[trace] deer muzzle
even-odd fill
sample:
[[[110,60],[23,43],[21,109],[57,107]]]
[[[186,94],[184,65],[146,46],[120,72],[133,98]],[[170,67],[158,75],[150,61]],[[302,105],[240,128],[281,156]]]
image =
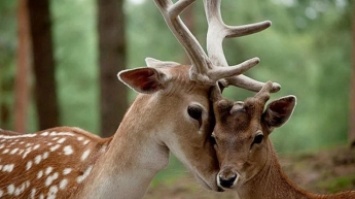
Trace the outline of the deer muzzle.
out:
[[[228,166],[221,169],[217,176],[217,184],[220,188],[225,189],[232,189],[236,184],[239,178],[239,173],[231,167],[228,167]]]

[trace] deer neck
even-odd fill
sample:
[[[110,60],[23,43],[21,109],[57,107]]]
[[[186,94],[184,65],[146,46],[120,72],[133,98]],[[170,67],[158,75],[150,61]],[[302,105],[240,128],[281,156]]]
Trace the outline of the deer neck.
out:
[[[270,150],[268,160],[257,175],[242,185],[238,187],[238,193],[240,198],[245,199],[306,199],[336,199],[355,198],[355,191],[348,191],[335,194],[327,195],[316,194],[305,191],[300,188],[290,181],[286,175],[282,170],[281,166],[279,162],[276,154],[272,146],[271,142],[268,142]]]
[[[158,171],[166,167],[169,159],[169,152],[168,148],[158,141],[154,136],[156,129],[153,125],[155,121],[150,120],[151,117],[147,117],[147,112],[151,111],[149,106],[141,105],[143,98],[137,98],[130,108],[112,139],[106,152],[101,158],[95,166],[93,170],[93,175],[89,179],[83,193],[88,193],[81,198],[99,198],[99,196],[105,196],[105,198],[142,198],[150,182]]]
[[[300,199],[313,198],[308,194],[294,185],[283,172],[281,166],[279,162],[276,154],[270,141],[269,144],[270,151],[266,162],[259,172],[251,179],[242,185],[237,189],[239,194],[240,198],[247,199],[286,199],[284,198],[293,199]]]

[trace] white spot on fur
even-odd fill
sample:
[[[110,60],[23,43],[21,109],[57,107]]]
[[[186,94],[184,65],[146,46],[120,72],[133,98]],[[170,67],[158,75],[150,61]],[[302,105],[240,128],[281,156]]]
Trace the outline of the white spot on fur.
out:
[[[33,199],[35,198],[36,194],[36,188],[32,188],[30,198]]]
[[[89,140],[86,140],[82,143],[85,145],[87,145],[89,142]]]
[[[94,166],[89,166],[82,175],[77,177],[77,182],[80,183],[84,181],[89,175],[90,174],[93,167]]]
[[[43,170],[40,170],[37,174],[37,179],[41,178],[43,175]]]
[[[26,188],[28,188],[30,185],[30,181],[28,179],[25,183]]]
[[[4,192],[1,188],[0,190],[0,197],[2,197],[4,193]]]
[[[51,136],[56,136],[57,134],[58,133],[54,131],[49,134]]]
[[[60,139],[56,142],[61,144],[65,142],[66,138],[64,137]]]
[[[55,173],[47,177],[46,182],[45,180],[45,184],[47,187],[52,184],[53,181],[57,179],[59,175],[58,172],[55,172]]]
[[[10,172],[9,173],[13,171],[14,167],[14,164],[8,164],[3,166],[2,171],[6,172]]]
[[[17,196],[18,196],[24,192],[25,188],[25,182],[23,183],[18,187],[16,188],[15,189],[14,195]]]
[[[32,166],[32,161],[31,160],[27,162],[26,166],[26,170],[29,170]]]
[[[2,153],[3,154],[7,154],[10,150],[9,149],[5,149]]]
[[[40,144],[36,144],[33,148],[33,150],[37,150],[40,146]]]
[[[19,149],[17,148],[13,148],[15,149],[11,150],[10,154],[12,154],[12,155],[16,153]]]
[[[22,157],[23,159],[27,157],[27,155],[31,152],[31,148],[26,148],[26,149]]]
[[[49,134],[49,132],[45,132],[41,133],[41,136],[48,136]]]
[[[57,145],[51,147],[50,150],[51,151],[53,152],[57,150],[61,145],[57,144]]]
[[[63,171],[63,175],[65,175],[69,174],[72,170],[71,168],[65,168]]]
[[[57,135],[64,136],[74,136],[76,135],[70,132],[60,132],[58,133],[57,134]]]
[[[40,194],[39,199],[44,199],[44,195],[42,194]]]
[[[53,167],[47,167],[45,171],[45,175],[49,175],[53,170]]]
[[[7,194],[12,195],[14,193],[15,189],[15,188],[14,184],[11,184],[7,186]]]
[[[37,155],[35,158],[34,162],[36,163],[34,164],[39,164],[40,163],[42,159],[41,155]]]
[[[24,149],[20,149],[18,153],[18,155],[21,155],[24,151]]]
[[[79,141],[81,141],[85,138],[83,137],[77,137],[78,142]]]
[[[87,150],[83,153],[81,157],[81,161],[84,161],[89,155],[91,151],[90,150],[89,148],[88,150]]]
[[[38,134],[23,134],[21,135],[10,135],[12,136],[4,135],[0,135],[0,138],[7,139],[17,139],[18,141],[18,138],[33,137],[34,137]]]
[[[65,155],[69,155],[73,154],[73,150],[72,146],[68,145],[64,147],[63,150]]]
[[[54,185],[52,186],[51,186],[49,190],[47,199],[55,199],[56,197],[56,195],[58,191],[58,187]]]
[[[2,170],[3,166],[4,165],[0,165],[0,170]]]
[[[66,179],[62,179],[59,184],[59,188],[62,190],[65,189],[68,183],[68,180]]]
[[[49,154],[49,152],[44,152],[42,156],[42,158],[43,160],[48,158]]]
[[[3,149],[5,146],[5,144],[0,144],[0,149]]]

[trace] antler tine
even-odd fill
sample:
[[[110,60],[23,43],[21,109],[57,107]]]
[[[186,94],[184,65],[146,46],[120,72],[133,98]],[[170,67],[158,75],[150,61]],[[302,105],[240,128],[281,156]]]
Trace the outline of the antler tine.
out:
[[[258,98],[265,103],[270,99],[270,93],[272,90],[273,83],[271,81],[267,81],[269,82],[266,82],[262,88],[262,89],[253,97]]]
[[[259,32],[271,26],[271,22],[268,21],[240,26],[229,26],[224,23],[221,16],[220,10],[221,0],[204,0],[205,10],[208,23],[207,44],[207,50],[209,58],[213,65],[218,66],[228,66],[228,63],[225,57],[223,50],[222,43],[225,38],[239,37]],[[258,81],[243,75],[235,76],[227,76],[221,83],[225,86],[233,85],[250,90],[256,92],[260,90],[265,83]],[[232,68],[241,67],[245,67],[245,64],[252,62],[253,64],[247,68],[252,67],[259,63],[259,58],[254,58],[236,66],[232,66]],[[276,92],[280,89],[280,85],[274,82],[272,92]]]
[[[187,7],[197,0],[180,0],[174,4],[171,0],[154,0],[154,1],[162,14],[168,26],[182,46],[183,46],[191,61],[194,66],[193,69],[196,74],[207,74],[207,70],[211,68],[211,64],[208,60],[208,57],[201,46],[197,40],[180,19],[179,14]],[[198,78],[201,79],[201,77]]]
[[[222,79],[219,81],[222,85],[223,87],[227,87],[231,85],[238,86],[236,87],[244,88],[251,91],[255,92],[259,92],[261,89],[265,84],[264,82],[258,81],[247,76],[243,75],[237,75],[239,76],[235,76]],[[273,82],[271,92],[273,93],[278,92],[281,88],[281,86],[277,83]]]

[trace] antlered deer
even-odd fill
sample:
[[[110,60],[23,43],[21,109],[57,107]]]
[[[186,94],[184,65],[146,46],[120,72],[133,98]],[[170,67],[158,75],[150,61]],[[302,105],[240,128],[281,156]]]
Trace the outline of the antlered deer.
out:
[[[264,83],[249,78],[240,74],[257,64],[259,60],[255,58],[238,65],[229,67],[217,67],[228,66],[222,51],[222,41],[224,37],[242,36],[260,31],[270,26],[270,22],[265,22],[239,27],[231,27],[219,22],[217,27],[214,19],[221,17],[214,1],[205,1],[206,12],[209,20],[208,42],[208,57],[194,37],[179,18],[179,13],[196,0],[181,0],[174,3],[170,0],[155,0],[168,25],[191,59],[192,66],[184,65],[173,62],[164,62],[153,59],[146,59],[148,67],[132,69],[123,71],[118,74],[119,79],[131,88],[140,93],[130,107],[113,137],[103,139],[78,128],[64,127],[58,127],[38,132],[34,134],[16,134],[8,132],[0,134],[0,198],[94,198],[120,198],[127,199],[142,198],[153,176],[167,165],[170,150],[208,189],[217,190],[216,175],[219,169],[213,148],[210,142],[210,134],[213,129],[214,121],[212,106],[209,100],[209,96],[212,86],[219,80],[224,86],[234,85],[258,92]],[[279,84],[273,84],[273,91],[279,90]]]
[[[214,108],[216,119],[216,124],[213,136],[216,142],[215,147],[220,165],[220,171],[217,177],[218,186],[224,189],[235,189],[241,199],[309,199],[313,198],[326,199],[351,199],[355,198],[355,191],[347,192],[331,195],[319,195],[307,192],[299,188],[287,178],[283,172],[271,142],[269,136],[273,129],[282,125],[286,122],[292,113],[297,99],[293,96],[287,96],[273,101],[264,109],[266,103],[269,99],[271,86],[271,83],[267,83],[260,92],[253,97],[247,99],[243,102],[233,102],[222,98],[217,89],[213,91]]]

